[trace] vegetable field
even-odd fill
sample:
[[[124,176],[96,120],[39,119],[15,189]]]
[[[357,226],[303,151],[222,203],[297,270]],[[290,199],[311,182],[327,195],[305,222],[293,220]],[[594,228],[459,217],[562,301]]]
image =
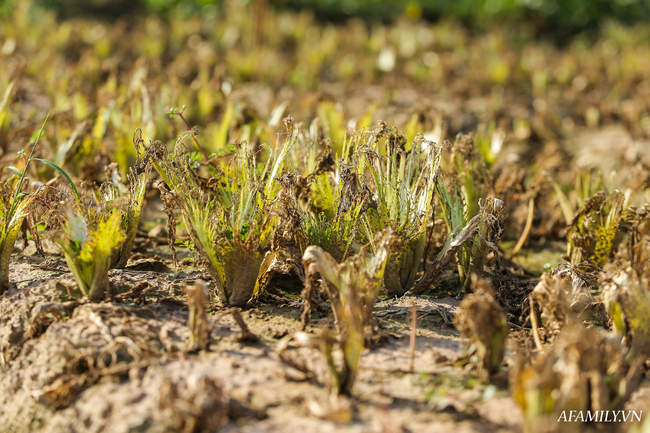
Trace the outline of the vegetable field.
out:
[[[595,4],[589,11],[573,1],[547,8],[499,2],[502,12],[483,2],[475,12],[461,1],[447,13],[423,2],[387,2],[375,10],[374,2],[316,2],[312,12],[301,2],[235,1],[209,2],[78,2],[70,0],[57,6],[44,2],[0,2],[0,407],[1,432],[225,432],[606,431],[650,432],[650,249],[650,25],[641,22],[648,10],[640,3]]]

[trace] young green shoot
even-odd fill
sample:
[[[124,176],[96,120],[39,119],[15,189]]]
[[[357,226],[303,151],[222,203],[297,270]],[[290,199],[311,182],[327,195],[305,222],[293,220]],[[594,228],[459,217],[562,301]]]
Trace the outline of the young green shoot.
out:
[[[62,249],[67,263],[82,293],[94,301],[100,301],[109,287],[108,273],[115,252],[125,239],[120,212],[116,210],[109,211],[87,209],[83,204],[77,203],[66,212],[66,221],[60,234],[54,239]],[[108,212],[109,216],[104,215]]]

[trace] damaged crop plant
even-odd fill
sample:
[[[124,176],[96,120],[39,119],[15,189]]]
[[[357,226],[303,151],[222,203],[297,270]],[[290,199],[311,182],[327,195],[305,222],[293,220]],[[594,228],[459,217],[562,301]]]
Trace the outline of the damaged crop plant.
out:
[[[341,431],[511,430],[528,432],[609,430],[612,415],[643,409],[643,420],[613,427],[638,433],[648,430],[650,359],[650,137],[650,23],[633,26],[608,20],[562,30],[552,20],[571,3],[570,20],[585,20],[582,2],[487,2],[482,6],[509,14],[510,3],[523,12],[516,19],[478,27],[445,16],[432,15],[425,1],[326,0],[346,12],[334,19],[304,9],[324,1],[214,0],[0,1],[0,351],[0,430],[16,433],[60,431]],[[404,4],[404,14],[376,21],[354,13],[357,2],[378,10]],[[605,12],[638,7],[642,2],[602,2]],[[537,7],[551,14],[539,23],[531,21]]]
[[[214,165],[208,167],[214,176],[209,179],[202,179],[196,169],[198,167],[180,139],[171,153],[163,143],[156,143],[152,145],[159,156],[154,165],[167,186],[161,185],[161,191],[168,206],[180,208],[183,220],[194,243],[205,257],[208,270],[216,287],[217,295],[224,305],[242,307],[261,294],[263,277],[271,265],[272,255],[268,254],[271,248],[271,241],[278,219],[273,213],[274,198],[280,189],[280,185],[276,182],[283,169],[288,154],[295,143],[297,133],[287,119],[288,137],[276,156],[274,151],[266,163],[258,163],[255,153],[241,145],[234,155],[224,166]]]
[[[500,243],[507,226],[507,202],[489,195],[496,189],[486,158],[470,136],[459,135],[454,142],[432,142],[419,132],[409,141],[401,130],[381,121],[376,126],[346,131],[337,147],[321,136],[316,127],[305,130],[289,115],[275,145],[239,142],[209,156],[202,148],[196,128],[183,132],[172,147],[159,141],[147,142],[138,128],[133,136],[136,160],[123,183],[118,165],[108,164],[103,184],[82,183],[78,190],[63,168],[33,156],[23,159],[24,169],[13,168],[3,190],[4,225],[2,252],[3,289],[11,287],[7,271],[12,248],[21,228],[32,232],[37,245],[44,234],[59,246],[82,296],[94,302],[112,295],[109,270],[125,268],[135,243],[145,198],[153,179],[167,215],[168,243],[176,266],[175,235],[182,229],[202,257],[193,264],[209,274],[212,284],[186,287],[191,352],[210,351],[213,329],[208,310],[226,307],[242,329],[242,340],[256,341],[236,307],[247,308],[265,300],[278,298],[290,302],[272,287],[275,275],[293,275],[301,289],[302,331],[285,337],[277,348],[279,360],[329,387],[333,400],[323,411],[345,411],[360,375],[364,350],[373,349],[391,338],[374,315],[377,300],[422,294],[451,276],[465,296],[452,323],[468,341],[462,360],[484,381],[503,380],[505,353],[514,325],[534,343],[535,352],[525,351],[522,340],[509,369],[510,387],[530,429],[535,430],[567,408],[613,410],[621,408],[639,384],[642,367],[650,352],[650,337],[647,330],[650,321],[648,207],[628,205],[628,199],[618,191],[582,190],[578,199],[567,197],[552,178],[555,197],[565,205],[568,261],[546,271],[534,289],[520,283],[505,263]],[[51,167],[66,181],[22,193],[31,161],[40,161]],[[327,324],[313,335],[308,334],[314,312],[333,316],[333,332]],[[625,270],[604,274],[600,271],[610,269],[614,254]],[[512,290],[519,290],[521,308],[513,308]],[[320,361],[309,361],[301,350],[310,350]],[[43,132],[43,126],[32,144],[32,154]],[[529,317],[517,319],[513,311]]]
[[[8,167],[10,174],[3,186],[0,275],[3,291],[14,289],[9,278],[9,264],[15,242],[22,229],[26,246],[28,231],[40,250],[41,237],[49,238],[59,247],[83,299],[75,302],[101,302],[115,295],[121,301],[136,293],[115,294],[108,271],[126,268],[136,241],[146,196],[159,196],[167,216],[167,239],[174,264],[179,266],[174,245],[179,230],[201,255],[192,265],[208,272],[212,283],[186,287],[189,335],[188,353],[212,351],[215,327],[208,312],[225,308],[242,329],[241,341],[257,342],[238,309],[275,299],[293,302],[274,286],[277,276],[291,277],[300,290],[302,330],[283,338],[276,349],[281,362],[328,387],[332,398],[328,407],[317,407],[316,412],[351,419],[350,402],[362,373],[363,353],[392,339],[375,315],[378,300],[421,295],[446,281],[456,285],[457,297],[464,296],[451,323],[467,340],[459,363],[483,381],[502,382],[508,372],[512,396],[523,412],[528,429],[538,430],[564,410],[620,410],[636,390],[650,352],[650,324],[648,206],[630,206],[630,197],[643,194],[646,185],[608,192],[601,183],[581,187],[577,196],[567,196],[552,175],[550,187],[566,221],[567,262],[548,268],[536,285],[520,281],[500,243],[508,226],[508,205],[504,191],[490,170],[490,158],[471,136],[458,135],[454,141],[434,142],[421,133],[406,133],[380,120],[376,126],[327,133],[343,136],[336,144],[323,136],[317,121],[306,130],[289,115],[275,145],[255,140],[225,144],[223,133],[216,142],[226,146],[209,155],[204,151],[196,129],[185,130],[171,147],[160,141],[146,141],[140,128],[132,136],[136,157],[124,180],[117,163],[106,165],[103,183],[82,182],[77,188],[63,168],[33,156],[46,124],[36,134],[30,156],[19,155],[23,168]],[[28,191],[27,173],[33,161],[52,167],[59,178]],[[519,331],[513,355],[504,363],[514,327]],[[415,353],[418,316],[414,306],[411,344]],[[314,332],[313,314],[322,325]],[[323,315],[332,317],[333,326],[323,322]]]
[[[153,167],[149,154],[142,153],[142,139],[136,132],[134,139],[137,155],[136,168],[131,168],[128,177],[128,185],[123,184],[115,164],[108,167],[108,180],[101,185],[98,191],[84,190],[84,195],[72,194],[68,191],[61,191],[58,203],[52,206],[57,211],[51,212],[48,220],[51,225],[60,227],[54,235],[54,240],[61,248],[69,268],[73,275],[81,293],[96,301],[103,299],[109,288],[108,271],[113,268],[124,268],[128,260],[138,227],[146,190]]]
[[[33,156],[46,123],[47,118],[37,135],[29,159],[23,155],[24,167],[22,171],[13,166],[7,167],[16,174],[4,184],[2,205],[3,211],[3,225],[0,275],[3,291],[9,286],[8,267],[14,243],[20,231],[23,220],[27,219],[38,250],[42,248],[32,210],[37,202],[45,208],[41,223],[48,227],[50,236],[60,247],[70,270],[82,294],[96,301],[102,299],[109,288],[108,271],[112,268],[125,268],[138,227],[146,190],[152,170],[152,164],[148,155],[141,154],[140,141],[134,140],[138,157],[135,168],[131,169],[128,176],[129,186],[123,184],[115,164],[108,167],[108,178],[97,191],[83,189],[81,195],[66,171],[50,161]],[[55,169],[68,182],[58,187],[40,187],[34,192],[22,191],[31,161],[41,162]],[[24,236],[25,244],[28,237]]]
[[[215,286],[216,294],[224,305],[244,307],[261,295],[269,281],[267,274],[281,267],[284,256],[304,279],[305,271],[300,264],[300,256],[308,245],[320,246],[339,262],[365,248],[375,251],[377,246],[373,239],[382,231],[390,229],[392,234],[382,286],[389,297],[401,296],[415,287],[423,269],[426,281],[432,280],[454,262],[456,256],[466,251],[473,256],[472,267],[483,272],[489,252],[496,252],[506,214],[501,200],[491,198],[476,203],[477,210],[467,224],[456,221],[447,238],[444,248],[430,266],[425,266],[425,253],[432,229],[428,227],[434,216],[436,188],[446,188],[440,175],[444,146],[425,140],[419,133],[411,143],[395,128],[380,121],[376,129],[363,129],[352,133],[344,139],[341,154],[332,156],[329,148],[318,149],[291,117],[287,117],[284,144],[257,152],[243,142],[228,157],[214,158],[203,164],[188,150],[186,142],[191,137],[204,155],[193,129],[180,137],[171,151],[163,143],[155,142],[149,148],[154,156],[154,166],[165,183],[159,185],[168,214],[173,217],[173,210],[178,208],[193,243],[202,254]],[[451,210],[445,201],[444,213],[455,212],[465,218],[467,207],[460,202]],[[296,169],[303,159],[309,161],[306,166],[310,173],[302,173]],[[296,141],[307,148],[309,153],[303,156],[304,148],[295,149]],[[173,233],[176,222],[172,221],[167,225]],[[267,153],[266,161],[259,161],[262,153]]]
[[[31,193],[22,189],[27,183],[26,177],[30,164],[34,161],[42,162],[54,168],[63,175],[70,184],[74,193],[78,198],[78,193],[67,174],[59,167],[48,160],[37,158],[33,156],[43,132],[47,120],[47,116],[36,136],[29,157],[22,150],[18,155],[23,165],[23,171],[13,166],[9,166],[4,169],[12,171],[12,176],[2,184],[0,206],[0,295],[9,287],[9,265],[15,242],[25,219],[28,219],[30,226],[34,226],[30,211],[36,200],[42,200],[46,205],[48,200],[41,198],[45,188],[40,188]],[[37,238],[37,248],[41,248]]]

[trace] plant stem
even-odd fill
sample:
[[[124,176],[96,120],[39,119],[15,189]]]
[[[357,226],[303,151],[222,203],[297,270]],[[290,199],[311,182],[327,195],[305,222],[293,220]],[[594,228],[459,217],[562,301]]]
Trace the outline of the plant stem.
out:
[[[212,161],[211,161],[206,153],[199,143],[198,140],[194,134],[193,133],[191,134],[193,141],[194,141],[196,146],[201,153],[205,159],[207,163],[214,165]],[[181,110],[181,112],[175,113],[179,116],[186,126],[187,129],[191,131],[192,129],[189,124],[184,117]]]
[[[15,191],[10,210],[5,219],[7,224],[9,224],[9,222],[12,218],[17,204],[17,200],[22,188],[23,183],[30,163],[36,147],[43,133],[45,125],[49,117],[49,111],[46,117],[37,136],[29,157],[26,161],[24,169],[21,176],[17,187]]]

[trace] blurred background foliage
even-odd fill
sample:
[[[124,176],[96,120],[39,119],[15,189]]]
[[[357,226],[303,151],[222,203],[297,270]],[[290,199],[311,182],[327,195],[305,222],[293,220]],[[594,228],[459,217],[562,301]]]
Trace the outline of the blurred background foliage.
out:
[[[537,31],[559,36],[598,28],[602,21],[614,19],[629,24],[646,21],[650,18],[650,0],[435,0],[244,0],[239,0],[242,5],[258,1],[279,9],[311,9],[319,20],[338,21],[353,17],[390,22],[401,16],[417,19],[422,18],[433,21],[443,18],[452,18],[478,29],[486,28],[497,23],[509,22],[529,25]],[[221,7],[224,0],[36,0],[37,4],[56,10],[59,16],[66,18],[81,14],[109,19],[138,13],[179,14],[186,16],[202,13],[216,13]],[[0,14],[7,16],[17,0],[0,0]]]
[[[136,157],[131,142],[135,128],[142,128],[145,139],[169,142],[187,129],[184,123],[168,117],[170,107],[187,107],[183,114],[190,126],[197,126],[207,151],[229,153],[227,145],[240,142],[275,143],[283,114],[291,114],[315,135],[340,147],[347,129],[368,127],[381,119],[404,130],[410,141],[421,130],[437,140],[475,131],[478,147],[489,148],[495,137],[508,164],[544,156],[546,142],[558,148],[589,149],[594,141],[603,142],[603,152],[609,152],[609,142],[626,149],[631,140],[650,140],[650,27],[645,20],[626,25],[646,14],[643,3],[601,3],[602,16],[595,13],[601,1],[528,4],[524,7],[520,0],[476,2],[474,9],[464,0],[432,3],[370,0],[347,3],[335,0],[310,2],[310,8],[296,11],[298,0],[112,0],[0,0],[4,16],[0,21],[0,102],[6,94],[6,110],[0,110],[0,156],[10,166],[21,143],[26,143],[39,118],[52,111],[42,142],[51,144],[57,161],[75,176],[102,179],[89,157],[118,163],[125,173]],[[553,14],[564,15],[568,23],[572,3],[575,10],[588,6],[590,19],[579,25],[551,21]],[[608,140],[575,137],[585,131],[614,126],[625,129]],[[447,7],[449,13],[434,23],[426,19]],[[522,17],[516,25],[496,24],[517,16]],[[595,152],[587,152],[581,157],[587,165]],[[540,36],[545,22],[556,27]],[[637,151],[625,152],[633,161]]]

